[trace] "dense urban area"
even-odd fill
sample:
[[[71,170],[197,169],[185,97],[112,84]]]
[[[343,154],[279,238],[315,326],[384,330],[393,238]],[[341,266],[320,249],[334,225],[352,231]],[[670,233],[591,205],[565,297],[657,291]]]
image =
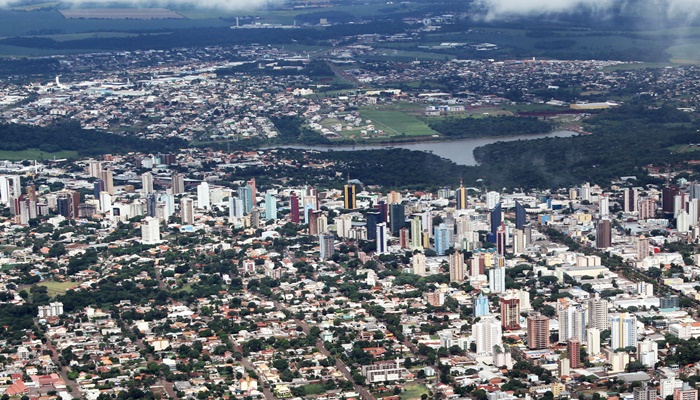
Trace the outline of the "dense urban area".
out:
[[[671,36],[633,33],[631,19],[610,19],[616,29],[601,46],[588,20],[580,25],[550,17],[547,21],[470,22],[473,10],[461,3],[296,3],[273,11],[197,22],[188,9],[57,8],[57,4],[29,4],[26,9],[0,10],[0,52],[22,48],[47,54],[0,59],[0,400],[136,399],[343,400],[562,400],[698,400],[700,373],[700,123],[700,69],[694,63],[664,63]],[[469,140],[487,140],[450,159],[402,145],[446,144],[459,153]],[[47,22],[41,30],[7,34],[7,16]],[[354,18],[351,8],[376,7],[387,19]],[[291,17],[290,24],[268,24],[269,15]]]

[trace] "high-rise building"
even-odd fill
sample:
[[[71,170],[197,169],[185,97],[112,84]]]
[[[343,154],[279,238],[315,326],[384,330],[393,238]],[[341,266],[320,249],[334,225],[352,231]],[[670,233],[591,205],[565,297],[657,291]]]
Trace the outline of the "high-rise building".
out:
[[[376,240],[376,229],[377,225],[381,222],[381,216],[379,212],[366,212],[366,224],[368,240]]]
[[[633,400],[656,400],[657,396],[657,389],[653,386],[649,386],[647,382],[643,382],[641,387],[635,387],[633,390]]]
[[[160,242],[160,224],[158,219],[149,216],[143,219],[141,224],[142,242],[145,244],[154,244]]]
[[[400,204],[402,201],[402,197],[400,193],[395,191],[392,191],[387,194],[387,202],[390,204]]]
[[[580,356],[581,342],[577,339],[573,338],[568,340],[567,345],[567,350],[568,356],[570,363],[570,368],[580,368]]]
[[[146,215],[149,217],[155,217],[156,215],[157,202],[157,198],[155,194],[151,193],[146,196],[146,211],[147,209]]]
[[[388,222],[388,205],[383,201],[379,201],[379,203],[375,205],[376,212],[380,213],[380,217],[379,222],[384,222],[384,223]]]
[[[460,183],[460,187],[457,189],[455,194],[456,198],[456,209],[459,210],[463,210],[468,208],[467,199],[467,190]]]
[[[453,230],[452,226],[442,223],[434,229],[435,252],[439,255],[445,255],[447,249],[452,247],[453,241]]]
[[[401,249],[409,249],[410,247],[410,238],[409,229],[405,227],[404,227],[399,230],[399,241]]]
[[[251,194],[251,196],[253,204],[256,204],[257,200],[257,193],[256,180],[254,177],[252,178],[246,182],[246,185],[250,188]]]
[[[376,240],[377,254],[388,254],[388,247],[387,242],[388,238],[387,233],[387,227],[386,223],[382,222],[382,223],[377,224],[375,230],[376,230],[375,237],[376,235]]]
[[[515,229],[513,232],[513,241],[512,239],[513,247],[513,254],[517,256],[517,255],[521,255],[525,253],[526,249],[526,239],[524,231],[520,229]]]
[[[600,339],[601,330],[597,328],[589,328],[586,330],[587,336],[586,334],[587,351],[589,355],[596,355],[600,354],[601,350],[601,337]]]
[[[612,246],[612,228],[611,221],[606,219],[598,221],[596,228],[596,247],[600,249],[608,248]]]
[[[349,184],[344,186],[344,208],[350,210],[357,209],[356,198],[356,190],[355,185]]]
[[[194,203],[192,199],[187,198],[183,198],[180,203],[180,216],[183,224],[194,224]]]
[[[505,297],[500,299],[501,314],[501,318],[502,328],[505,330],[516,330],[520,329],[520,302],[519,298],[515,297]]]
[[[527,345],[529,349],[537,350],[542,349],[547,349],[549,346],[549,318],[539,313],[531,313],[527,318]]]
[[[497,203],[494,208],[490,212],[490,225],[491,229],[490,232],[493,236],[492,244],[495,242],[495,236],[498,229],[501,225],[502,221],[502,212],[501,203]]]
[[[486,205],[488,210],[492,210],[496,208],[497,204],[501,203],[500,202],[500,193],[493,191],[491,191],[486,193]]]
[[[609,328],[608,303],[607,299],[600,298],[599,294],[597,294],[588,300],[588,325],[586,326],[596,328],[601,331],[605,330]]]
[[[496,267],[489,270],[489,286],[492,293],[502,293],[506,291],[505,283],[506,269],[500,266],[496,266]]]
[[[689,231],[690,227],[690,223],[689,216],[685,209],[681,209],[678,213],[676,217],[676,228],[678,233],[686,233]]]
[[[269,192],[266,192],[265,197],[265,211],[266,217],[265,215],[266,220],[277,220],[277,200],[273,193]]]
[[[623,191],[623,211],[627,213],[637,212],[637,205],[639,200],[638,197],[638,190],[635,188],[625,188]]]
[[[13,198],[17,198],[22,194],[21,189],[20,175],[4,175],[0,177],[0,203],[10,206]]]
[[[642,260],[649,255],[650,251],[650,245],[649,238],[647,238],[643,236],[639,236],[636,241],[637,257],[638,260]]]
[[[102,163],[96,160],[89,160],[88,163],[88,172],[91,177],[100,178],[102,173]]]
[[[645,198],[639,201],[639,220],[643,220],[655,218],[656,214],[656,200],[649,198]]]
[[[334,252],[334,235],[328,232],[325,232],[319,236],[320,248],[320,253],[319,258],[322,260],[326,260],[331,258]]]
[[[57,198],[57,208],[58,214],[63,216],[67,219],[75,219],[79,217],[80,193],[73,191],[63,191],[58,193]]]
[[[423,249],[423,242],[422,237],[423,239],[422,223],[420,217],[416,216],[411,220],[411,247],[414,249]]]
[[[232,220],[235,218],[241,218],[245,215],[245,211],[243,201],[236,197],[230,196],[228,205],[229,209],[229,219]]]
[[[449,255],[449,264],[450,282],[460,282],[464,281],[465,273],[464,259],[464,255],[458,251],[456,251]]]
[[[497,253],[502,256],[505,256],[506,252],[506,238],[507,234],[506,229],[504,223],[501,223],[501,226],[497,229],[496,236],[496,245]]]
[[[142,184],[142,190],[144,195],[147,195],[153,193],[154,189],[153,182],[153,174],[150,172],[146,172],[141,175]]]
[[[238,196],[243,203],[244,210],[244,214],[249,214],[252,210],[254,206],[254,201],[252,195],[252,187],[248,186],[242,186],[237,189]]]
[[[516,228],[522,230],[526,224],[527,222],[527,213],[525,208],[520,202],[516,201],[515,204],[515,222]]]
[[[397,235],[400,229],[404,227],[406,223],[405,218],[405,209],[404,205],[400,204],[390,204],[389,209],[390,230],[393,235]]]
[[[480,321],[473,325],[473,334],[476,344],[476,348],[477,354],[484,355],[493,355],[493,347],[502,345],[502,330],[501,325],[494,317],[483,317]]]
[[[672,218],[675,213],[675,204],[676,202],[675,197],[680,194],[680,190],[677,186],[671,185],[662,189],[662,211],[666,218]]]
[[[636,320],[635,316],[625,313],[613,316],[610,318],[611,340],[611,349],[615,350],[619,348],[636,347],[638,338],[637,333]]]
[[[683,388],[678,388],[674,390],[673,395],[673,400],[698,400],[698,389],[692,389],[689,384],[684,382]]]
[[[663,400],[664,399],[669,396],[672,396],[675,390],[683,388],[683,381],[679,379],[674,375],[672,375],[667,377],[660,380],[659,385],[659,394]]]
[[[412,259],[412,265],[413,273],[420,276],[424,276],[426,272],[426,256],[421,253],[414,253]]]
[[[599,214],[600,218],[607,218],[609,215],[609,197],[603,195],[599,197]]]
[[[110,195],[114,195],[114,184],[113,171],[109,170],[103,170],[101,174],[101,179],[104,183],[105,191],[107,191]]]
[[[560,299],[557,310],[559,325],[559,341],[564,342],[570,339],[574,338],[582,341],[586,339],[586,323],[587,321],[585,308],[579,304],[568,301],[564,301],[564,299]]]
[[[177,172],[173,172],[171,176],[171,191],[173,195],[175,195],[180,194],[185,192],[185,187],[184,176],[181,174]]]
[[[296,224],[300,223],[299,200],[295,192],[292,192],[290,196],[291,220],[292,223],[296,223]]]
[[[209,185],[206,181],[202,181],[200,185],[197,186],[197,192],[198,208],[203,209],[211,209],[210,194],[210,190]]]
[[[322,210],[311,210],[308,215],[308,234],[314,236],[319,234],[318,223],[319,219],[322,214]]]
[[[489,304],[489,299],[481,292],[475,299],[473,308],[475,317],[482,317],[490,315]]]

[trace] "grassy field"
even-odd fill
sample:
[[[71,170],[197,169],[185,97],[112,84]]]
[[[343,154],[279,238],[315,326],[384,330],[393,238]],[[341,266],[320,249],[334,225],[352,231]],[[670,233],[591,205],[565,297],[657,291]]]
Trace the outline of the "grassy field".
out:
[[[64,294],[68,289],[72,289],[80,284],[79,282],[69,282],[71,281],[66,282],[46,281],[37,285],[39,286],[43,286],[47,288],[48,295],[52,297],[56,297],[58,295]]]
[[[438,133],[430,128],[425,123],[414,116],[400,111],[388,110],[377,110],[370,109],[361,111],[362,119],[370,119],[378,129],[381,129],[390,136],[404,135],[409,136],[424,136],[437,135]]]
[[[13,161],[24,160],[44,160],[68,158],[78,158],[78,152],[74,151],[64,151],[52,153],[43,152],[37,149],[27,149],[29,150],[17,151],[0,151],[0,160],[9,160]]]
[[[324,385],[318,384],[309,384],[303,386],[306,395],[315,395],[325,393],[326,391],[323,386]]]
[[[423,394],[429,395],[428,389],[422,384],[416,382],[412,382],[405,385],[405,391],[401,395],[402,400],[411,400],[420,399]]]

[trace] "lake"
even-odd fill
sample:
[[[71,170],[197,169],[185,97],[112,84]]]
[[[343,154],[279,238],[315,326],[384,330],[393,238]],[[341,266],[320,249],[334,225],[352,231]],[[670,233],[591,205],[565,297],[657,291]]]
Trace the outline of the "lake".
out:
[[[495,138],[473,138],[448,141],[437,141],[375,145],[335,146],[310,146],[298,145],[272,146],[272,148],[276,147],[324,151],[332,150],[337,151],[346,151],[369,150],[393,148],[398,148],[429,152],[452,161],[460,165],[472,166],[478,164],[474,158],[473,152],[478,147],[502,141],[532,140],[537,139],[555,137],[571,137],[579,134],[573,131],[556,131],[552,133],[532,135],[504,136]]]

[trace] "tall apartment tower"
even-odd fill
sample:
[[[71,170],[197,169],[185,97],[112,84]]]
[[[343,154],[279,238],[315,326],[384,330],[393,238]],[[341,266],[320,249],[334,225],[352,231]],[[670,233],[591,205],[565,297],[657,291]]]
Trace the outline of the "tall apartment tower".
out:
[[[450,282],[460,282],[464,281],[465,275],[465,270],[464,255],[457,251],[456,251],[449,255],[449,264]]]
[[[630,213],[638,211],[637,206],[639,200],[638,197],[638,190],[635,188],[625,188],[623,191],[623,212]]]
[[[348,184],[344,186],[344,208],[350,210],[357,209],[356,198],[356,189],[355,185]]]
[[[567,343],[567,350],[568,356],[570,363],[570,368],[580,368],[580,356],[581,342],[577,339],[569,339]]]
[[[612,246],[612,228],[611,221],[606,219],[598,221],[596,228],[596,247],[600,249],[608,248]]]
[[[549,347],[549,318],[539,313],[531,313],[527,318],[527,347],[534,350],[545,349]]]
[[[597,293],[594,297],[588,300],[588,327],[596,328],[602,331],[608,329],[610,320],[608,314],[608,300],[600,298],[600,297]]]
[[[500,302],[501,310],[501,322],[503,330],[516,330],[520,329],[520,302],[519,298],[513,297],[509,297],[507,298],[501,298]]]

